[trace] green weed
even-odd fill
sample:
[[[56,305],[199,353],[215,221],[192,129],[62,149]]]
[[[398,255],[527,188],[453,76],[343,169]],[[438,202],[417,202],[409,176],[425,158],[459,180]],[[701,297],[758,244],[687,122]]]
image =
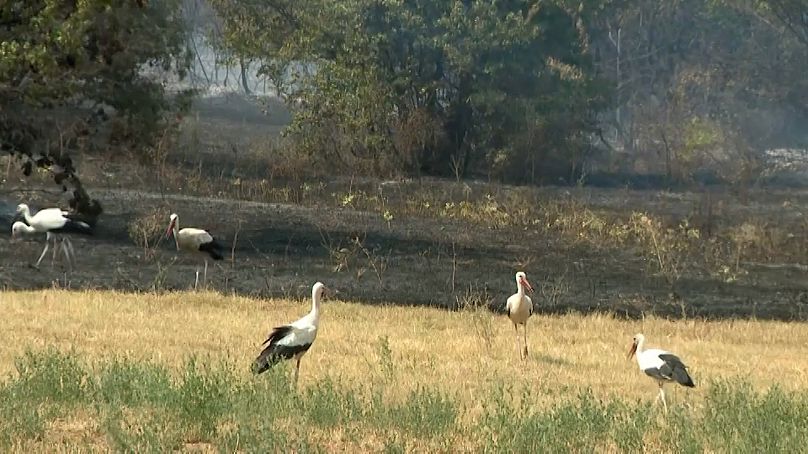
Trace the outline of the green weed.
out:
[[[776,387],[763,391],[732,381],[708,384],[703,407],[694,408],[685,403],[672,405],[668,414],[651,402],[628,402],[615,398],[601,400],[588,390],[553,406],[537,404],[548,390],[498,383],[476,398],[485,403],[482,413],[472,416],[460,397],[422,385],[415,388],[403,399],[389,398],[387,391],[397,384],[394,373],[381,382],[347,383],[326,379],[295,391],[282,366],[256,377],[229,363],[210,365],[192,357],[179,369],[112,357],[90,367],[75,354],[51,350],[28,352],[17,360],[17,373],[0,383],[0,449],[34,445],[45,451],[56,451],[68,445],[80,450],[103,446],[110,451],[133,452],[210,449],[225,452],[318,452],[362,448],[368,437],[376,437],[375,449],[391,453],[415,451],[470,449],[485,452],[587,452],[608,451],[631,452],[802,452],[808,443],[808,393],[786,392]],[[92,420],[78,438],[63,439],[48,430],[66,416]],[[381,363],[391,371],[395,363],[386,339],[380,339],[378,349]]]

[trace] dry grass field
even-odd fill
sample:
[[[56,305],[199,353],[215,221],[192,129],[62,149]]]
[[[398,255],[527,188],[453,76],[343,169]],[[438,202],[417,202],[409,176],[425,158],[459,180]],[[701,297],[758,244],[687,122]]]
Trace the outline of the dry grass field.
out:
[[[364,305],[326,300],[317,342],[303,361],[298,391],[289,390],[290,367],[255,378],[248,369],[270,327],[294,320],[309,310],[309,301],[263,300],[209,293],[132,294],[101,291],[44,291],[0,293],[4,314],[0,321],[0,373],[7,378],[0,392],[0,414],[17,416],[0,423],[0,445],[10,449],[46,451],[79,449],[110,450],[331,451],[360,448],[376,451],[552,451],[556,449],[619,451],[741,450],[804,447],[808,434],[803,423],[808,410],[808,330],[803,323],[745,320],[706,321],[695,319],[672,321],[657,318],[629,321],[605,315],[534,316],[529,323],[530,358],[519,361],[512,328],[506,318],[483,309],[452,311],[430,308]],[[690,366],[697,388],[669,388],[670,414],[653,405],[657,387],[625,356],[634,333],[644,332],[650,345],[675,351]],[[36,421],[18,420],[27,410],[36,412]]]

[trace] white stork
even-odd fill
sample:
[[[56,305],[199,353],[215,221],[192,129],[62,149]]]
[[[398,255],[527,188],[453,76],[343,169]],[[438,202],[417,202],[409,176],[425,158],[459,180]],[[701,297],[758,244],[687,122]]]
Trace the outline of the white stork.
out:
[[[179,229],[178,215],[174,213],[170,215],[170,223],[166,232],[166,236],[170,236],[173,233],[177,250],[182,250],[190,252],[201,252],[206,254],[203,280],[206,285],[208,263],[207,254],[215,260],[223,260],[222,250],[221,252],[222,245],[206,230],[195,228],[185,228]],[[197,267],[194,288],[196,290],[199,280],[199,271]]]
[[[667,406],[663,387],[666,382],[675,382],[687,387],[695,387],[694,383],[687,371],[687,367],[677,356],[670,352],[659,349],[645,349],[645,338],[643,334],[636,334],[633,339],[633,343],[628,355],[629,360],[636,352],[636,357],[640,370],[657,381],[659,388],[659,394],[656,400],[661,400],[666,413],[667,411]]]
[[[54,238],[54,247],[56,247],[56,235],[62,234],[75,233],[89,235],[93,235],[93,228],[87,223],[79,220],[69,213],[58,208],[54,208],[42,209],[32,216],[29,207],[25,204],[20,204],[17,208],[17,213],[22,214],[28,227],[24,232],[46,233],[46,244],[38,260],[34,266],[38,267],[49,247],[49,239]],[[67,256],[68,249],[74,256],[72,244],[66,236],[63,239],[63,247]],[[22,233],[22,228],[18,227],[18,234]],[[11,236],[15,236],[14,229]]]
[[[515,278],[517,286],[517,293],[510,296],[507,300],[506,307],[508,315],[514,326],[516,337],[516,347],[522,359],[526,358],[528,355],[527,336],[526,331],[527,321],[533,313],[533,304],[531,298],[526,295],[526,291],[532,293],[533,289],[531,285],[528,281],[525,273],[520,271],[516,273]],[[518,325],[522,324],[524,328],[524,346],[521,352],[519,346]]]
[[[252,369],[255,374],[263,373],[281,361],[294,358],[296,362],[294,377],[294,383],[297,384],[301,358],[309,350],[315,339],[318,331],[320,312],[320,301],[327,289],[323,283],[317,281],[312,288],[312,309],[307,315],[290,324],[273,328],[262,345],[267,345],[254,362]]]
[[[72,244],[68,249],[69,240],[63,237],[61,244],[61,248],[57,245],[59,239],[58,235],[46,232],[46,242],[53,240],[53,248],[52,267],[56,258],[57,252],[61,249],[68,264],[69,266],[71,261],[70,252],[72,249]],[[12,226],[11,233],[11,242],[17,241],[21,237],[26,235],[31,236],[38,234],[36,230],[23,222],[19,221],[15,221]],[[42,257],[40,257],[41,262]],[[39,263],[38,261],[36,267]]]

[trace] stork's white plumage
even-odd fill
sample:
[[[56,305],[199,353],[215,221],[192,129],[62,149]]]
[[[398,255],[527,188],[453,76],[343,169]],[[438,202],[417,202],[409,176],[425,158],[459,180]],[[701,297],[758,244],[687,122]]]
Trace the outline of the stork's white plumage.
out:
[[[170,223],[166,232],[166,236],[173,235],[178,250],[182,250],[190,252],[201,252],[206,254],[203,279],[206,284],[207,266],[208,268],[207,255],[215,260],[222,260],[221,244],[206,230],[195,228],[179,228],[178,215],[174,213],[170,215]],[[199,271],[197,268],[194,286],[195,290],[198,284],[199,276]]]
[[[533,312],[533,304],[531,298],[526,295],[526,291],[533,293],[533,288],[527,279],[525,273],[520,271],[516,273],[515,277],[517,286],[517,293],[510,296],[507,300],[506,307],[508,315],[514,326],[516,337],[516,347],[518,352],[520,352],[520,357],[524,359],[528,356],[527,336],[526,332],[527,322]],[[524,335],[524,346],[521,352],[519,346],[518,325],[523,325]]]
[[[273,328],[264,342],[265,347],[253,363],[253,372],[257,375],[268,370],[276,364],[283,360],[294,358],[296,362],[294,377],[295,384],[297,383],[301,358],[310,348],[316,338],[319,325],[321,299],[327,289],[323,283],[317,281],[312,288],[312,309],[307,315],[290,324]]]
[[[665,383],[671,382],[675,382],[687,387],[694,387],[695,385],[687,371],[687,367],[674,353],[659,349],[645,349],[645,338],[643,334],[636,334],[633,339],[633,343],[628,355],[628,358],[636,354],[637,362],[640,370],[657,381],[659,388],[659,394],[656,400],[661,400],[666,412],[667,406],[663,387]]]
[[[53,236],[54,240],[54,248],[56,238],[52,235],[63,234],[76,233],[88,235],[93,235],[93,228],[88,224],[75,218],[69,213],[58,208],[51,208],[40,210],[36,214],[32,215],[29,207],[25,204],[19,204],[16,211],[23,216],[27,225],[25,232],[45,233],[47,237],[45,246],[38,260],[34,266],[38,267],[49,247],[49,241]],[[69,238],[63,237],[63,246],[67,257],[67,250],[73,251]],[[24,230],[18,226],[18,234]],[[15,232],[12,225],[12,235],[14,238]],[[71,260],[68,255],[68,262]]]

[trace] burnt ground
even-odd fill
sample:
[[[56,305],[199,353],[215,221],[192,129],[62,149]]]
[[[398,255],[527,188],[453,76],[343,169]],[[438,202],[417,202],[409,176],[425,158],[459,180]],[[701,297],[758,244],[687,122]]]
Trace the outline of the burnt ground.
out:
[[[93,237],[73,239],[79,258],[75,271],[66,274],[58,263],[52,268],[48,256],[39,270],[31,268],[42,247],[42,238],[11,244],[7,234],[0,235],[0,287],[7,289],[32,289],[56,286],[74,289],[116,289],[125,291],[184,290],[192,286],[195,269],[203,264],[202,257],[175,252],[173,241],[163,237],[154,248],[135,244],[128,231],[133,220],[157,211],[166,217],[154,225],[155,232],[168,226],[167,213],[177,211],[182,226],[206,227],[228,246],[227,259],[210,265],[208,287],[218,292],[262,296],[306,296],[313,282],[320,280],[338,290],[340,299],[375,304],[404,304],[454,307],[466,300],[478,300],[498,310],[513,291],[513,272],[524,268],[537,290],[536,306],[538,312],[601,311],[630,316],[649,314],[672,316],[808,319],[808,268],[797,263],[745,265],[746,274],[732,281],[701,273],[685,273],[672,290],[662,277],[655,275],[638,251],[600,248],[530,228],[493,228],[447,218],[399,217],[388,223],[377,211],[365,211],[329,204],[260,203],[216,197],[193,197],[194,188],[178,187],[159,193],[150,166],[137,170],[111,162],[86,183],[91,194],[102,201],[105,210]],[[703,200],[703,194],[617,189],[551,188],[530,189],[538,201],[574,196],[589,207],[626,216],[633,211],[645,211],[678,218],[689,215]],[[725,191],[715,197],[717,216],[736,220],[751,216],[763,217],[773,224],[805,225],[800,216],[808,210],[808,192],[757,190],[742,201]],[[8,233],[16,204],[24,200],[36,208],[61,204],[44,179],[20,180],[13,178],[0,184],[0,229]],[[484,195],[492,185],[424,180],[398,184],[388,198],[406,200],[413,192],[425,190]],[[194,144],[213,154],[217,123],[202,125]],[[335,179],[324,183],[326,195],[334,188],[359,188],[358,182]],[[235,133],[228,141],[247,148],[249,140]],[[260,117],[235,121],[234,129],[248,121],[261,121]],[[210,173],[222,172],[221,165],[216,163]],[[368,192],[379,186],[377,182],[368,182]],[[185,151],[176,160],[181,163],[189,154]]]
[[[676,285],[674,294],[662,278],[651,273],[642,256],[632,251],[597,251],[558,237],[522,229],[493,229],[446,219],[401,219],[389,224],[377,214],[345,208],[310,207],[185,196],[167,196],[141,191],[97,188],[92,193],[104,201],[105,212],[93,237],[73,239],[79,254],[77,268],[71,273],[64,273],[59,263],[52,268],[48,257],[39,271],[30,267],[42,247],[42,238],[11,244],[7,235],[0,236],[0,285],[7,289],[66,287],[74,289],[183,290],[192,286],[195,268],[203,263],[200,257],[176,252],[172,241],[164,238],[153,249],[135,245],[127,230],[132,219],[165,205],[180,213],[181,226],[208,226],[227,246],[233,254],[209,268],[209,288],[222,292],[264,296],[305,296],[312,282],[320,280],[339,290],[340,299],[379,304],[423,304],[453,307],[471,295],[497,310],[513,290],[512,275],[516,268],[526,269],[538,290],[538,312],[602,311],[631,316],[654,313],[667,316],[740,317],[807,319],[808,311],[806,271],[801,266],[753,268],[746,277],[731,283],[707,276],[684,276]],[[5,213],[13,209],[13,201],[4,200]],[[4,217],[0,227],[8,232],[8,217]],[[647,204],[659,206],[648,196]]]

